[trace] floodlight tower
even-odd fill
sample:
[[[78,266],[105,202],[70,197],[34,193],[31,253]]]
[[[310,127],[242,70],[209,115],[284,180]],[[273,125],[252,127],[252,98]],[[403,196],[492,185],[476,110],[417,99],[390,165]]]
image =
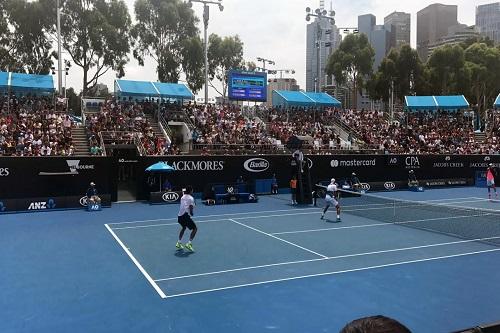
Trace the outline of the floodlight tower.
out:
[[[316,42],[317,64],[315,82],[315,92],[320,92],[320,73],[321,69],[320,60],[321,42],[322,32],[321,22],[325,21],[329,21],[333,26],[335,23],[335,13],[332,9],[328,15],[328,11],[323,8],[319,8],[312,12],[311,8],[307,6],[306,11],[306,21],[310,21],[312,16],[317,18],[317,31]]]
[[[205,73],[205,105],[209,104],[208,103],[208,36],[209,10],[209,5],[213,4],[214,5],[218,5],[220,11],[223,12],[224,8],[222,4],[222,0],[215,1],[197,0],[189,0],[188,3],[191,8],[193,2],[198,2],[203,4],[204,6],[203,18],[204,22],[204,51]]]

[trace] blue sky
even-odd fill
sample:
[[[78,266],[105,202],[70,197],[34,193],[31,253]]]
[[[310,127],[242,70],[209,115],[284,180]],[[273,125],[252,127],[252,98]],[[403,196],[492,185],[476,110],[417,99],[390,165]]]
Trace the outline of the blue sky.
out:
[[[317,8],[320,0],[222,0],[225,8],[222,13],[215,7],[211,7],[211,16],[209,26],[209,33],[216,33],[223,36],[238,34],[245,44],[244,52],[246,60],[256,61],[256,57],[262,57],[274,60],[276,64],[275,69],[290,68],[296,70],[295,77],[302,88],[305,88],[305,42],[306,30],[305,7]],[[418,0],[414,1],[392,0],[334,0],[333,5],[336,15],[336,21],[338,26],[356,27],[357,23],[357,16],[370,13],[377,16],[377,24],[382,24],[384,17],[394,11],[402,11],[411,13],[412,27],[412,46],[415,46],[416,36],[416,12],[436,1]],[[461,23],[473,25],[475,21],[475,6],[495,2],[490,0],[457,0],[455,1],[440,1],[440,3],[458,5],[458,18]],[[146,67],[141,67],[131,55],[131,62],[126,66],[126,79],[156,81],[155,64],[150,60],[146,62]],[[81,87],[82,72],[74,65],[68,78],[68,86],[74,86],[78,92]],[[113,89],[114,72],[101,77],[101,82]],[[193,7],[198,16],[202,17],[202,5],[196,2]],[[135,0],[125,0],[132,14]],[[329,8],[330,0],[326,0],[326,7]],[[200,21],[200,32],[204,28]],[[215,95],[215,91],[209,94]]]

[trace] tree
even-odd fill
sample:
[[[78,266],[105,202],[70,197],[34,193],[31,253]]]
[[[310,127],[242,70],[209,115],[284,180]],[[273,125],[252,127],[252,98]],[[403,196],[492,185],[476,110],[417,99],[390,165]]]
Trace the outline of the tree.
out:
[[[198,35],[199,31],[196,26],[198,20],[193,11],[186,2],[178,0],[136,0],[134,8],[137,22],[132,28],[131,33],[135,43],[133,55],[143,67],[145,57],[149,56],[157,63],[158,80],[162,82],[178,82],[181,73],[184,72],[189,85],[193,90],[199,90],[200,84],[203,79],[203,53]]]
[[[494,98],[500,89],[500,84],[498,78],[500,71],[500,49],[490,46],[485,43],[474,43],[465,50],[465,67],[470,71],[470,90],[468,96],[469,100],[478,106],[478,110],[481,111],[485,110],[487,106],[492,104]]]
[[[344,85],[352,82],[353,103],[355,107],[357,104],[357,93],[362,91],[365,84],[365,79],[372,71],[374,60],[375,51],[370,44],[365,34],[350,34],[340,44],[338,49],[329,57],[326,68],[327,75],[334,75],[336,81],[338,85]]]
[[[77,95],[75,92],[74,88],[71,87],[66,90],[66,95],[68,99],[68,110],[72,110],[75,114],[80,115],[81,113],[81,103],[80,105],[81,100],[81,96]]]
[[[431,87],[434,95],[462,94],[467,88],[467,83],[470,75],[470,71],[465,65],[464,50],[458,45],[446,45],[433,51],[427,63],[427,66],[429,70]]]
[[[255,71],[257,67],[257,65],[252,61],[246,61],[248,62],[244,62],[242,66],[242,69],[246,71]]]
[[[8,66],[10,71],[25,72],[36,74],[48,74],[53,63],[53,58],[57,57],[56,53],[52,51],[52,44],[49,38],[49,34],[52,28],[50,21],[46,19],[46,11],[43,5],[40,1],[29,2],[25,0],[5,0],[0,11],[2,18],[0,18],[0,60],[0,66],[5,69]]]
[[[227,89],[228,74],[230,70],[240,68],[245,66],[245,63],[243,59],[243,43],[237,35],[235,36],[226,37],[222,38],[215,34],[211,34],[209,38],[208,59],[209,57],[209,72],[210,80],[217,79],[222,83],[222,92],[219,92],[221,96],[226,97]]]
[[[123,0],[64,0],[64,13],[61,17],[61,32],[64,49],[68,52],[72,59],[74,64],[82,68],[83,72],[83,95],[97,84],[99,79],[110,70],[116,71],[119,78],[124,76],[124,68],[128,60],[128,54],[130,50],[130,40],[129,36],[131,21],[127,6]]]
[[[425,89],[424,66],[421,61],[416,50],[412,49],[409,45],[403,45],[400,50],[396,65],[396,69],[398,74],[395,91],[398,99],[403,101],[406,95],[421,94]]]
[[[487,36],[477,36],[475,37],[471,37],[460,43],[460,46],[465,50],[470,46],[476,43],[483,43],[487,45],[489,47],[493,47],[494,45],[494,41],[492,40]]]
[[[390,90],[393,85],[396,86],[394,83],[398,81],[399,76],[398,69],[398,64],[400,56],[398,50],[392,49],[387,57],[383,59],[379,67],[377,72],[371,76],[371,77],[367,82],[366,87],[372,99],[380,99],[387,103],[390,98]]]

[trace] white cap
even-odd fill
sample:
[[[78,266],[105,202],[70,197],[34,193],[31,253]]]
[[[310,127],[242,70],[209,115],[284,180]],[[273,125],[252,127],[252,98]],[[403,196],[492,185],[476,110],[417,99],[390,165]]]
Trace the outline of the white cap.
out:
[[[331,181],[332,184],[335,183],[335,178],[332,178]]]

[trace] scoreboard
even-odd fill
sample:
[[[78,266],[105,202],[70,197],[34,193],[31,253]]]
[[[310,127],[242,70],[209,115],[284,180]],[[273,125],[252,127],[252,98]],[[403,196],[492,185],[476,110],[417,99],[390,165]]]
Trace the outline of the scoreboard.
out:
[[[230,100],[251,101],[258,101],[263,102],[267,101],[267,74],[264,72],[254,72],[231,70],[228,76],[228,96]]]

